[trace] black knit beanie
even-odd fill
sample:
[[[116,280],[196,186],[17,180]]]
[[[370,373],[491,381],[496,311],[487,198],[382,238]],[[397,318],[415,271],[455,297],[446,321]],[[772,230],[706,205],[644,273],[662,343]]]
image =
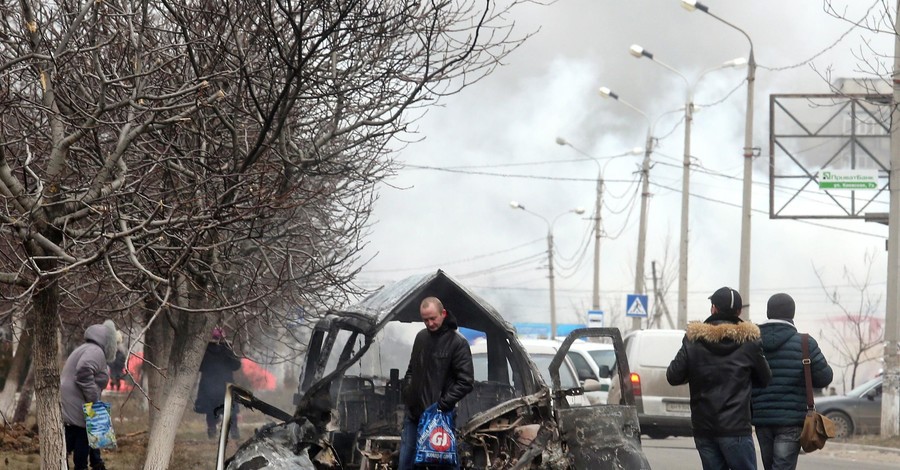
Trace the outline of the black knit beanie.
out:
[[[770,319],[793,320],[795,313],[795,303],[792,297],[785,293],[777,293],[769,298],[767,305],[767,317]]]

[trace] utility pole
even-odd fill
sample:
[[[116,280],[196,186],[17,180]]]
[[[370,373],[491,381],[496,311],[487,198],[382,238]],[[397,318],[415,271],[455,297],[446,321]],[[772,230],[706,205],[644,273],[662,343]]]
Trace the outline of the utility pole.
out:
[[[525,206],[515,201],[510,201],[510,208],[522,210],[543,220],[547,228],[547,250],[549,277],[550,299],[550,339],[556,339],[557,327],[555,296],[554,265],[553,260],[554,243],[553,240],[553,227],[558,218],[568,213],[583,214],[585,210],[580,207],[560,213],[552,221],[537,213],[526,209]]]
[[[549,276],[550,298],[550,307],[551,313],[550,317],[551,323],[550,339],[555,340],[557,333],[557,324],[555,298],[555,287],[553,261],[553,240],[552,227],[548,227],[548,232],[547,236],[548,248]]]
[[[750,49],[748,63],[747,86],[747,95],[744,150],[743,189],[741,227],[740,261],[739,274],[739,291],[744,299],[750,300],[750,273],[751,237],[752,168],[754,153],[752,141],[755,76],[756,66],[752,42],[749,37],[744,33],[750,43]],[[740,316],[742,320],[748,321],[750,317],[750,306],[742,308]]]
[[[596,196],[594,224],[594,265],[593,280],[592,303],[592,310],[600,310],[599,293],[599,286],[600,282],[599,278],[600,266],[600,251],[602,219],[601,213],[603,189],[603,178],[602,171],[598,162],[598,176],[597,181]]]
[[[677,319],[677,325],[680,330],[686,328],[687,322],[688,262],[688,252],[689,236],[688,232],[689,216],[689,204],[691,152],[691,126],[693,117],[693,91],[689,89],[689,98],[685,106],[685,121],[682,183],[679,258],[679,273]]]
[[[652,321],[648,328],[652,328],[654,323],[656,324],[658,328],[662,328],[661,318],[662,314],[665,314],[670,330],[674,328],[674,325],[663,295],[657,283],[658,278],[656,271],[656,260],[651,263],[652,267],[653,285],[655,313]]]
[[[645,279],[644,268],[646,244],[647,221],[649,193],[649,181],[650,159],[653,141],[652,124],[648,130],[641,172],[642,182],[642,188],[641,209],[639,225],[639,233],[634,288],[636,294],[645,294]],[[641,326],[641,317],[633,317],[632,322],[632,330],[640,330]]]
[[[890,203],[889,212],[888,258],[887,288],[884,357],[883,394],[881,416],[881,437],[894,437],[900,435],[900,347],[897,342],[900,338],[900,286],[900,231],[900,35],[895,33],[895,55],[893,67],[893,93],[891,119],[891,148],[889,183]],[[895,15],[895,31],[900,31],[900,16]],[[900,0],[898,0],[896,11],[900,14]]]

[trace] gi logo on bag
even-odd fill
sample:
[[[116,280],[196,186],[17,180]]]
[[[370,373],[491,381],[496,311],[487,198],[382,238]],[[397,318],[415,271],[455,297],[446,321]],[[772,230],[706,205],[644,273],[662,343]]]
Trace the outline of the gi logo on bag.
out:
[[[434,429],[430,436],[430,442],[433,449],[438,452],[445,452],[450,449],[453,440],[444,427],[439,427]]]

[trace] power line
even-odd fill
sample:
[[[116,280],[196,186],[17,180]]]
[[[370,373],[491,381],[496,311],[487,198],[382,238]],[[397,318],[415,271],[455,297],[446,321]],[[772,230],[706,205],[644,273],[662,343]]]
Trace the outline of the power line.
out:
[[[558,177],[534,175],[510,174],[456,169],[445,167],[441,167],[417,165],[407,164],[406,167],[411,168],[418,169],[439,171],[462,174],[478,175],[511,178],[517,178],[532,179],[556,181],[596,182],[595,178]],[[630,182],[630,180],[610,180],[614,182]]]
[[[533,244],[544,239],[544,236],[519,245],[502,250],[476,255],[472,257],[423,266],[404,268],[373,270],[366,270],[366,273],[384,273],[410,271],[438,268],[445,266],[469,262],[476,260],[481,259],[516,250]]]
[[[795,222],[840,231],[860,235],[879,238],[886,238],[882,235],[875,234],[849,229],[841,228],[805,220],[793,219],[787,219]],[[741,208],[741,205],[691,193],[688,196],[737,208]],[[658,183],[651,182],[650,184],[675,192],[680,193],[682,190],[662,185]],[[768,211],[751,208],[751,211],[762,214],[768,215]]]
[[[461,274],[456,275],[456,277],[461,279],[480,276],[487,274],[494,274],[494,273],[511,269],[518,268],[524,265],[532,262],[536,260],[541,259],[546,255],[546,251],[542,251],[526,257],[496,266]]]
[[[840,36],[830,45],[826,47],[809,58],[796,64],[782,67],[770,67],[758,64],[758,67],[764,69],[772,71],[781,71],[801,67],[811,62],[826,52],[832,49],[846,37],[863,23],[867,19],[874,8],[884,0],[875,0],[873,4],[868,8],[864,16],[858,21],[852,24],[852,26]],[[832,16],[838,16],[836,13]]]

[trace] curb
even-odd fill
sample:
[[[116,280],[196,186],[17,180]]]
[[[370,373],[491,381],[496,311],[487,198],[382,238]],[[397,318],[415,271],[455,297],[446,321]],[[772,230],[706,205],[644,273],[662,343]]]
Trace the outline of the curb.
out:
[[[828,442],[823,450],[830,448],[834,449],[836,447],[842,450],[855,451],[872,451],[900,455],[900,448],[885,447],[864,445],[848,443]]]

